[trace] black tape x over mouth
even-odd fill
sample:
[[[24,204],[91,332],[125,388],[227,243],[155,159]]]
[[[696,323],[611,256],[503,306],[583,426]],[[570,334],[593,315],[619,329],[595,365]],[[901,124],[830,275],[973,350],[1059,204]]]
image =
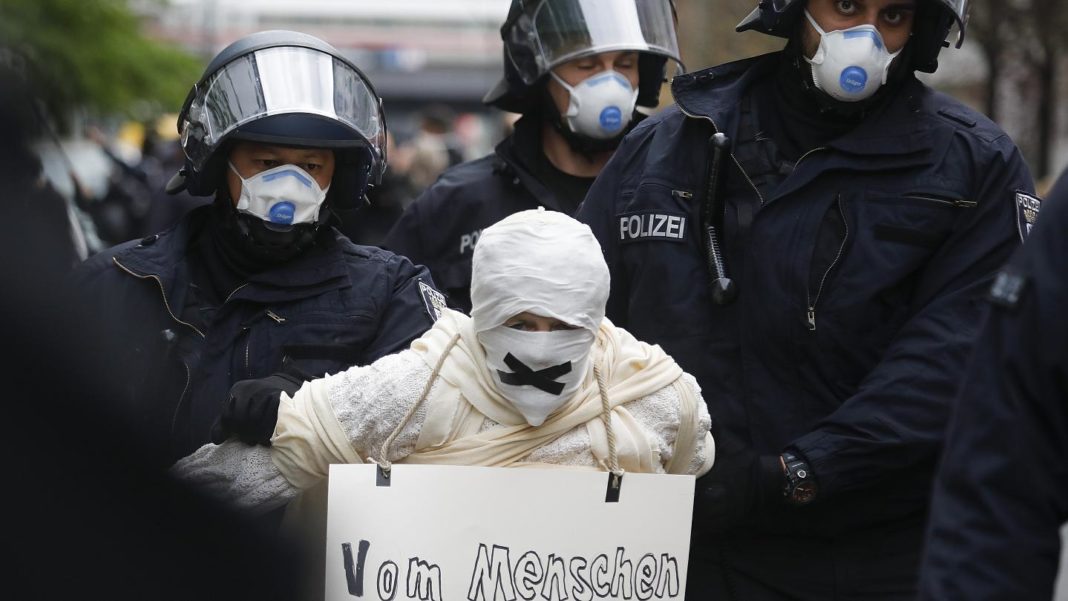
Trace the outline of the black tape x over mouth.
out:
[[[554,381],[555,379],[572,371],[572,363],[568,362],[535,371],[509,352],[504,359],[505,364],[515,372],[509,373],[497,370],[502,383],[517,386],[528,385],[553,395],[559,395],[566,384]]]

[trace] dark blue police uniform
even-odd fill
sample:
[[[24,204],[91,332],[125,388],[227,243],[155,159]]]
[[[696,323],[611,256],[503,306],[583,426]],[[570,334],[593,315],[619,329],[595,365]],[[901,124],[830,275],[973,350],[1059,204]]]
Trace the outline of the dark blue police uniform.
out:
[[[470,311],[471,258],[481,230],[514,213],[543,206],[549,210],[574,212],[550,187],[533,173],[533,164],[541,153],[540,116],[534,114],[517,122],[516,131],[496,146],[494,154],[449,168],[407,208],[386,237],[383,246],[429,268],[440,289],[446,294],[450,306],[465,312]]]
[[[149,440],[164,442],[159,461],[168,464],[208,442],[210,429],[235,382],[285,371],[307,379],[341,371],[355,364],[365,364],[402,349],[431,326],[444,302],[426,269],[382,249],[356,245],[333,229],[297,258],[253,275],[218,305],[190,301],[192,295],[202,294],[190,276],[190,247],[204,229],[214,206],[194,209],[172,230],[137,241],[128,242],[90,258],[76,271],[73,283],[80,302],[91,311],[106,311],[116,332],[102,343],[100,361],[107,363],[109,373],[121,374],[124,381],[116,383],[117,408]]]
[[[694,533],[688,598],[793,599],[905,598],[914,588],[930,480],[954,394],[980,318],[980,300],[994,272],[1020,243],[1019,207],[1033,192],[1033,182],[1016,147],[992,122],[911,77],[851,131],[801,156],[774,187],[753,180],[736,153],[724,161],[723,254],[739,295],[731,305],[712,303],[699,214],[711,132],[722,131],[742,145],[755,129],[743,119],[747,89],[774,71],[778,53],[676,77],[671,85],[677,104],[640,124],[623,142],[592,188],[576,216],[589,224],[602,243],[613,281],[607,316],[642,340],[659,344],[698,379],[713,419],[759,454],[778,454],[788,447],[808,461],[820,488],[816,502],[801,508],[783,503],[765,507],[731,531],[715,537]]]
[[[1068,467],[1068,322],[1063,313],[1068,304],[1068,273],[1063,262],[1068,253],[1068,177],[1064,177],[1048,198],[1031,236],[998,276],[990,292],[991,313],[987,319],[956,402],[942,462],[936,479],[919,598],[925,601],[1050,600],[1058,572],[1061,527],[1068,519]]]

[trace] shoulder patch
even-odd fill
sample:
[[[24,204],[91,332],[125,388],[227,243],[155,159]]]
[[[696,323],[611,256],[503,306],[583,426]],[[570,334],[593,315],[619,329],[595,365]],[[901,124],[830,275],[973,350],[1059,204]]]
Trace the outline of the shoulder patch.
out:
[[[1021,191],[1016,191],[1016,201],[1019,233],[1022,240],[1026,239],[1037,220],[1040,210],[1042,200],[1037,197]]]
[[[1006,268],[998,273],[987,295],[987,299],[993,304],[1005,308],[1011,309],[1016,307],[1019,302],[1027,282],[1026,276],[1010,268]]]
[[[440,319],[444,311],[447,307],[445,296],[440,292],[419,279],[419,289],[426,311],[433,321]]]
[[[619,239],[621,243],[626,243],[650,240],[677,242],[685,242],[687,234],[687,223],[689,219],[687,215],[647,211],[618,215]]]

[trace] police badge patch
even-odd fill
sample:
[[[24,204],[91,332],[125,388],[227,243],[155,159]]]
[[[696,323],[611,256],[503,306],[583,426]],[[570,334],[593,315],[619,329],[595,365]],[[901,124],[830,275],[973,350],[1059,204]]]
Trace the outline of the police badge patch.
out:
[[[1024,192],[1016,191],[1016,198],[1019,234],[1022,240],[1026,239],[1035,223],[1039,214],[1041,203],[1040,199]]]
[[[447,306],[445,297],[442,293],[420,280],[419,283],[419,290],[425,305],[428,315],[435,321],[441,317]]]

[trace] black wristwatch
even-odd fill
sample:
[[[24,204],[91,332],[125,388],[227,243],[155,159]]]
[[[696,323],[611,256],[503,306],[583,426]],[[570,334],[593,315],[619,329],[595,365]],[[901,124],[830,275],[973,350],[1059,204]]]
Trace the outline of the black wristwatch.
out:
[[[818,489],[814,476],[806,461],[790,451],[785,451],[780,455],[783,462],[786,483],[784,490],[784,495],[789,503],[796,505],[804,505],[813,501],[816,496]]]

